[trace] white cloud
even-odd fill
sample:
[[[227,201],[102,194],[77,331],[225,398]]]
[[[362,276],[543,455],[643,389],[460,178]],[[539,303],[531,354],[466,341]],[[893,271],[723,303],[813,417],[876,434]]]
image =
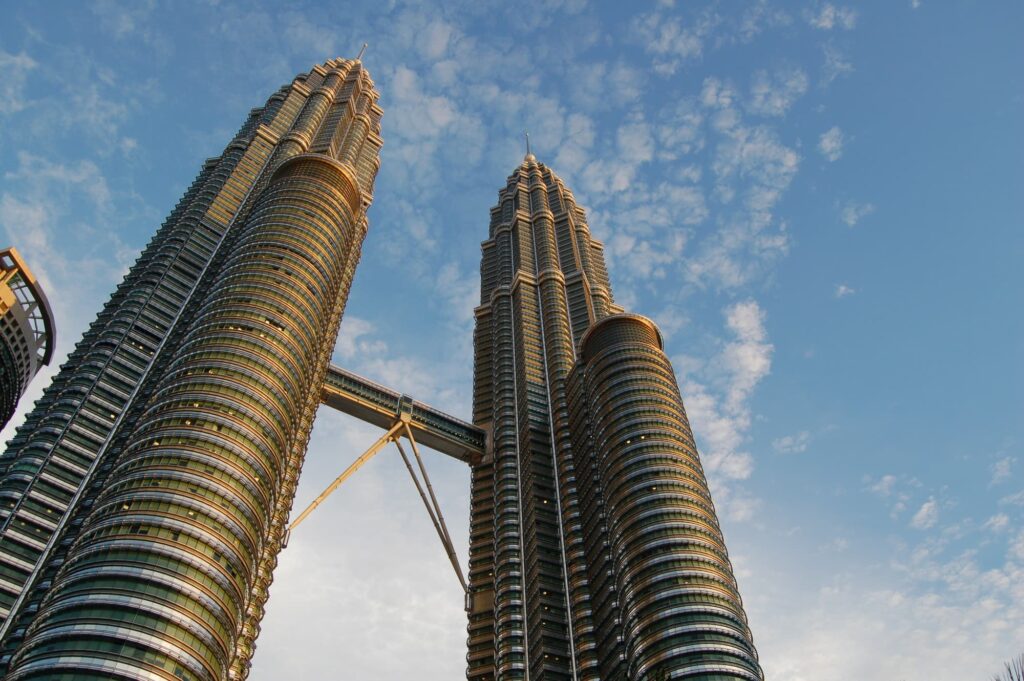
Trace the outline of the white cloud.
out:
[[[748,106],[749,110],[755,113],[767,116],[783,116],[797,99],[807,91],[809,82],[806,73],[798,68],[776,70],[771,74],[763,69],[755,72],[751,86],[751,99]]]
[[[352,315],[346,315],[343,319],[333,353],[346,362],[356,359],[364,359],[370,356],[382,354],[387,351],[387,344],[383,340],[371,338],[376,329],[373,323]]]
[[[118,38],[122,38],[132,34],[139,30],[141,24],[145,23],[155,6],[155,2],[151,0],[128,3],[120,3],[115,0],[95,0],[92,4],[92,11],[98,17],[103,28],[114,34]]]
[[[917,9],[921,7],[921,0],[910,0],[910,4],[911,8],[916,10]]]
[[[667,338],[673,335],[688,325],[690,320],[678,307],[670,306],[665,308],[657,314],[653,315],[654,320],[662,332]]]
[[[855,10],[845,7],[833,5],[832,3],[824,3],[817,12],[807,12],[806,17],[808,23],[816,29],[825,30],[840,29],[851,30],[856,26],[857,14]]]
[[[69,191],[79,191],[88,197],[98,211],[109,211],[111,201],[111,193],[105,177],[94,161],[84,160],[72,163],[55,162],[47,158],[26,152],[18,152],[19,168],[5,174],[5,179],[13,181],[22,181],[30,185],[33,192],[41,194],[51,191],[59,192],[65,198]]]
[[[772,445],[776,452],[785,454],[805,452],[809,445],[811,438],[809,431],[801,431],[794,435],[789,435],[773,440]]]
[[[1024,506],[1024,489],[1016,493],[1002,497],[999,503],[1005,505]]]
[[[620,158],[624,161],[633,164],[637,164],[653,160],[654,155],[654,141],[651,126],[642,120],[633,120],[621,126],[617,132],[617,142]]]
[[[770,371],[773,346],[768,342],[764,325],[765,313],[755,301],[749,300],[725,308],[726,326],[732,337],[710,361],[702,366],[695,366],[693,372],[702,379],[687,376],[681,383],[687,410],[699,443],[705,468],[715,481],[715,494],[735,494],[728,485],[729,481],[747,479],[753,471],[753,456],[742,450],[752,421],[749,401],[755,387]],[[675,362],[678,370],[695,364],[683,358]]]
[[[714,108],[723,109],[731,107],[737,102],[738,96],[734,87],[729,83],[714,77],[707,77],[703,82],[700,97],[700,103],[707,108]]]
[[[657,11],[639,16],[632,24],[632,32],[637,41],[643,45],[646,52],[654,55],[653,68],[658,74],[669,75],[674,73],[682,62],[698,57],[703,53],[705,40],[720,20],[712,12],[706,12],[691,20],[686,20]]]
[[[914,515],[910,522],[910,526],[916,529],[922,530],[931,528],[938,522],[939,510],[938,502],[933,498],[929,498],[919,509]]]
[[[894,487],[897,482],[897,477],[891,474],[887,474],[882,476],[879,480],[872,484],[869,489],[873,492],[883,497],[888,497],[893,493]]]
[[[744,3],[744,7],[737,26],[736,31],[738,42],[747,43],[768,28],[787,26],[792,23],[792,17],[783,9],[774,7],[766,0],[756,0],[756,2]]]
[[[732,410],[743,410],[754,388],[770,371],[773,346],[766,342],[767,335],[764,326],[764,313],[758,304],[751,299],[734,305],[727,309],[727,325],[737,338],[725,347],[722,357],[725,365],[731,373],[732,379],[726,404]]]
[[[448,679],[464,672],[465,626],[461,589],[394,445],[389,445],[348,480],[294,532],[286,549],[280,554],[252,673],[252,679],[331,678],[337,675],[339,655],[343,656],[346,678],[408,679],[410,664],[415,664],[418,679]],[[292,515],[299,511],[371,443],[381,435],[381,431],[341,414],[321,410],[314,427]],[[425,450],[424,459],[460,556],[464,561],[468,539],[465,519],[469,513],[469,477],[466,465]]]
[[[846,284],[838,284],[835,289],[835,294],[834,294],[836,298],[842,298],[847,297],[856,293],[856,290]]]
[[[156,0],[132,0],[125,2],[117,0],[94,0],[91,4],[92,13],[98,18],[100,27],[105,31],[113,35],[116,40],[121,41],[132,39],[137,40],[147,47],[147,57],[163,61],[173,53],[173,42],[163,35],[154,23],[153,13],[157,6]]]
[[[282,17],[281,23],[282,39],[296,51],[319,54],[323,58],[328,58],[339,54],[339,33],[320,22],[313,21],[305,14],[298,12],[289,12]]]
[[[782,192],[788,187],[798,168],[799,156],[795,151],[782,144],[775,132],[765,126],[749,127],[740,126],[731,130],[717,147],[712,167],[716,177],[716,190],[727,202],[737,194],[739,181],[747,181],[745,195],[747,205],[763,220],[771,219],[768,212],[781,197]]]
[[[711,168],[714,174],[714,196],[724,208],[718,210],[717,229],[697,246],[695,255],[685,263],[686,277],[690,282],[702,286],[710,283],[723,288],[736,288],[748,282],[787,251],[789,242],[785,223],[774,218],[774,209],[796,174],[799,164],[799,155],[780,141],[775,130],[765,125],[746,126],[733,105],[735,93],[729,84],[713,79],[705,79],[700,101],[712,111],[712,129],[717,133]]]
[[[24,97],[24,90],[29,73],[38,67],[38,63],[25,53],[13,54],[0,50],[0,114],[8,114],[18,112],[25,108],[28,104]]]
[[[658,145],[656,152],[659,159],[666,161],[673,161],[702,149],[705,141],[703,130],[704,116],[695,103],[684,99],[674,110],[661,121],[656,130]]]
[[[851,73],[854,69],[852,63],[842,50],[832,44],[827,44],[823,47],[824,61],[822,67],[821,86],[827,86],[840,76]]]
[[[104,297],[123,274],[138,251],[122,243],[118,224],[134,208],[129,201],[116,201],[100,168],[91,161],[63,162],[22,152],[17,155],[18,167],[4,174],[4,190],[0,195],[0,235],[5,235],[3,241],[19,249],[51,302],[58,329],[54,359],[30,384],[1,439],[10,435],[53,376]]]
[[[895,520],[901,516],[909,507],[913,493],[917,492],[923,485],[915,478],[908,478],[887,473],[875,481],[869,476],[864,477],[864,481],[867,485],[867,490],[885,501],[891,519]]]
[[[762,560],[752,576],[741,582],[767,678],[789,681],[849,681],[853,679],[925,679],[947,681],[978,678],[980,669],[996,669],[1001,659],[1019,649],[1019,632],[1024,625],[1024,567],[1010,544],[1005,561],[993,567],[984,567],[970,551],[947,557],[901,544],[892,553],[892,560],[874,553],[862,559],[856,546],[833,559],[832,569],[804,568],[800,559],[780,560],[774,571]],[[807,555],[793,548],[789,538],[787,552]],[[760,595],[750,595],[752,585]],[[756,626],[759,621],[775,626]]]
[[[863,218],[871,214],[875,211],[875,206],[870,203],[862,203],[851,200],[841,206],[840,213],[841,220],[849,227],[853,227],[859,223]]]
[[[990,517],[983,525],[983,529],[989,530],[993,532],[1000,532],[1008,527],[1010,520],[1009,516],[1004,513],[999,513]]]
[[[1024,529],[1022,529],[1011,542],[1009,549],[1009,554],[1016,560],[1024,562]]]
[[[834,126],[820,136],[818,144],[818,150],[827,160],[832,162],[836,161],[842,156],[844,143],[844,135],[839,127]]]
[[[1011,477],[1013,465],[1016,461],[1015,457],[1005,456],[998,460],[991,466],[992,474],[990,484],[994,485],[1003,482]]]
[[[581,110],[594,111],[631,105],[637,102],[644,91],[646,77],[645,73],[622,62],[609,63],[596,60],[588,60],[581,63],[568,65],[566,83],[570,89],[573,99]],[[616,94],[612,97],[608,96],[610,91]]]

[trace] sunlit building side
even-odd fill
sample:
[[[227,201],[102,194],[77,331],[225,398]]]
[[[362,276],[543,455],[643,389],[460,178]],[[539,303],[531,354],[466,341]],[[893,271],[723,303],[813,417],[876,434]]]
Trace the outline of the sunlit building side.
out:
[[[9,421],[28,384],[44,365],[48,365],[54,352],[55,328],[52,310],[41,286],[14,247],[0,250],[0,429]]]
[[[381,148],[379,95],[360,61],[334,59],[303,73],[251,113],[220,157],[210,159],[86,333],[0,459],[0,667],[5,679],[172,679],[213,681],[246,677],[310,431],[361,246]]]

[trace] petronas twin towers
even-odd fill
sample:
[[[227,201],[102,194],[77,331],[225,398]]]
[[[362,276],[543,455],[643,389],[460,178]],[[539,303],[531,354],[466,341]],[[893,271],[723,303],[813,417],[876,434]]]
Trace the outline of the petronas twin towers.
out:
[[[500,192],[483,249],[480,305],[476,310],[473,426],[461,422],[328,364],[364,237],[381,146],[379,97],[361,61],[334,59],[301,75],[252,112],[222,155],[209,161],[76,347],[0,458],[0,667],[5,679],[132,679],[208,681],[246,678],[315,414],[322,402],[374,422],[382,414],[426,443],[465,459],[472,465],[467,675],[470,680],[549,680],[764,679],[672,368],[654,323],[614,305],[600,243],[591,237],[582,208],[552,170],[528,154]]]

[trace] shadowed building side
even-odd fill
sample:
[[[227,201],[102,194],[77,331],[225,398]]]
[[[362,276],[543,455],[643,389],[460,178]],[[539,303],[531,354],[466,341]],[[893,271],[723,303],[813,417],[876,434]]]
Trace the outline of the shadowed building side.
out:
[[[481,304],[475,311],[474,423],[492,434],[484,457],[473,465],[470,538],[470,599],[467,677],[472,681],[642,681],[673,678],[703,680],[762,679],[743,608],[673,373],[654,324],[613,304],[601,243],[591,237],[584,212],[561,180],[529,153],[501,191],[491,214],[489,239],[482,243]]]
[[[613,306],[604,265],[602,244],[591,237],[584,213],[569,190],[552,171],[530,153],[507,180],[491,213],[489,237],[482,245],[481,304],[475,311],[474,423],[492,433],[490,451],[473,467],[470,548],[471,610],[469,614],[467,672],[470,679],[573,679],[579,656],[570,625],[573,617],[569,583],[580,575],[572,536],[563,536],[563,519],[574,517],[573,503],[565,497],[572,473],[563,470],[569,438],[564,382],[574,361],[574,347],[579,338],[596,319],[618,309]]]

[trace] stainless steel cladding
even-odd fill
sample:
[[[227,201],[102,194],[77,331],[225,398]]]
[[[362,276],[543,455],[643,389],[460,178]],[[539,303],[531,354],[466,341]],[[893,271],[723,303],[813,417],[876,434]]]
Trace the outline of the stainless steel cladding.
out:
[[[491,432],[490,447],[473,469],[470,562],[471,592],[468,633],[467,677],[474,681],[521,679],[622,680],[669,679],[763,679],[717,520],[673,374],[656,327],[644,318],[625,314],[613,302],[601,243],[591,237],[583,210],[556,174],[529,154],[509,178],[491,214],[489,238],[482,243],[481,304],[476,310],[474,392],[474,423]]]
[[[336,59],[315,67],[273,95],[264,107],[254,110],[222,156],[210,161],[104,309],[5,454],[0,500],[8,500],[0,533],[0,558],[5,678],[151,678],[208,680],[245,678],[315,412],[367,225],[366,215],[379,162],[381,112],[373,82],[358,61]]]

